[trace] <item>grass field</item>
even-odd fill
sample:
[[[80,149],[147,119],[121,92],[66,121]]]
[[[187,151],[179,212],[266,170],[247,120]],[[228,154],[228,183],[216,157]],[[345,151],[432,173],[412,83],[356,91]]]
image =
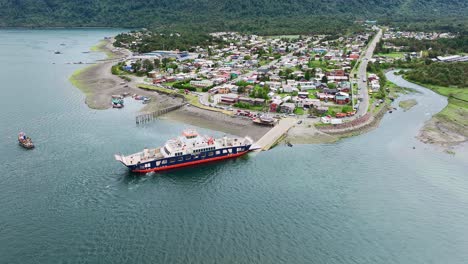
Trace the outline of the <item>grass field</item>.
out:
[[[308,90],[308,98],[313,99],[317,99],[316,95],[315,94],[316,90]]]
[[[450,87],[446,87],[434,85],[425,84],[421,84],[421,85],[430,89],[440,94],[448,97],[452,97],[456,99],[459,99],[467,101],[466,105],[467,103],[468,105],[468,87],[462,88]]]
[[[390,53],[378,53],[374,55],[379,56],[380,56],[392,58],[397,59],[404,58],[404,54],[406,53],[400,52],[392,52]]]
[[[434,116],[440,121],[445,121],[453,124],[463,133],[467,133],[468,121],[468,87],[462,88],[451,87],[447,87],[432,85],[428,84],[418,83],[419,84],[447,97],[448,97],[448,105],[440,112]]]
[[[295,108],[294,113],[298,115],[303,115],[304,113],[304,109],[302,108]]]
[[[417,104],[417,101],[414,99],[407,99],[409,100],[400,101],[399,103],[399,107],[403,108],[406,111],[410,109]]]

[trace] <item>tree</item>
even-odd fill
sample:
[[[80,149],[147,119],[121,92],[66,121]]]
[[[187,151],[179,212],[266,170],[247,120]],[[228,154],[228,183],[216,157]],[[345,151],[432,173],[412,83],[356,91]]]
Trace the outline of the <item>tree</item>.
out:
[[[133,72],[139,72],[141,68],[141,66],[142,66],[140,61],[139,60],[135,61],[132,65],[132,69],[135,71]]]
[[[142,64],[143,68],[147,71],[145,72],[149,72],[153,70],[154,69],[154,65],[153,64],[150,60],[146,59],[144,59]]]
[[[165,68],[166,68],[167,64],[169,61],[169,59],[167,58],[163,58],[162,61],[162,67]]]
[[[154,59],[154,65],[156,69],[159,69],[161,65],[161,63],[159,59]]]
[[[324,75],[321,80],[322,83],[328,83],[328,79],[327,76]]]
[[[306,71],[304,77],[305,79],[309,81],[311,78],[311,76],[310,71]]]

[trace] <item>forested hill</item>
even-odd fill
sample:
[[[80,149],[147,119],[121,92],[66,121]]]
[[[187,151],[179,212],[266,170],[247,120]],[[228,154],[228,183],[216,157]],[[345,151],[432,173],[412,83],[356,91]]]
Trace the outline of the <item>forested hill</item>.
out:
[[[62,26],[75,27],[80,26],[135,27],[171,26],[180,27],[199,27],[205,30],[224,30],[263,31],[272,28],[279,31],[284,30],[296,29],[300,31],[306,28],[318,27],[326,29],[334,27],[343,21],[349,22],[358,19],[368,19],[410,21],[432,21],[437,18],[462,17],[468,13],[468,0],[462,0],[234,0],[99,0],[0,0],[0,26],[7,27],[15,26],[30,27]]]

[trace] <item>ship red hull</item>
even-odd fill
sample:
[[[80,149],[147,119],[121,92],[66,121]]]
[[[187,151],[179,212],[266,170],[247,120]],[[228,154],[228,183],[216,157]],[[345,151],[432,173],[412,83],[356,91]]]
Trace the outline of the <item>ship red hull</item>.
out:
[[[144,169],[140,169],[132,170],[132,172],[143,173],[153,172],[164,171],[178,168],[197,165],[205,163],[213,162],[228,159],[235,158],[243,155],[247,153],[248,153],[248,151],[244,151],[239,153],[218,157],[210,158],[194,161],[171,165],[166,166],[162,167]]]

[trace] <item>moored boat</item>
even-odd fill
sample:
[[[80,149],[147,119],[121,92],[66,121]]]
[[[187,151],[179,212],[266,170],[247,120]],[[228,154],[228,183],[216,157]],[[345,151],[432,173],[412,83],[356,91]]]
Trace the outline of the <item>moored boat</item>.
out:
[[[20,132],[18,136],[18,141],[21,146],[27,149],[31,149],[35,147],[30,137],[26,136],[27,135],[23,132]]]
[[[128,167],[131,171],[136,172],[143,173],[155,171],[161,171],[188,166],[194,165],[226,159],[238,157],[248,153],[253,142],[251,138],[247,137],[229,137],[225,136],[221,138],[215,139],[211,137],[199,135],[195,130],[185,130],[181,136],[167,141],[163,147],[150,149],[146,148],[141,152],[126,156],[122,155],[115,155],[115,159]]]
[[[119,95],[112,95],[112,107],[115,108],[121,108],[125,105],[124,104],[123,96]]]

